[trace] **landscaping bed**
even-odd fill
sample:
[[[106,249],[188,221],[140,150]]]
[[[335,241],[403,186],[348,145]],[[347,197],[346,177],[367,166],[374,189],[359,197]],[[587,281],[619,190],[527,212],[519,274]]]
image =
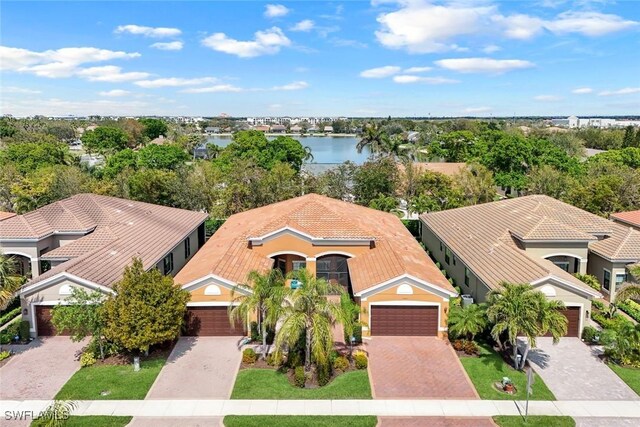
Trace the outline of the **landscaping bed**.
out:
[[[640,396],[640,368],[625,367],[612,363],[607,364],[624,382]]]
[[[67,427],[123,427],[128,425],[133,418],[129,416],[71,416],[66,421],[64,425]],[[46,425],[44,420],[34,420],[31,425],[33,427],[38,427]]]
[[[460,360],[464,368],[481,398],[489,400],[503,400],[524,399],[526,396],[526,391],[527,377],[525,372],[515,370],[504,360],[502,356],[495,351],[488,344],[481,344],[479,347],[479,355],[476,357],[461,357]],[[533,392],[530,396],[530,400],[555,400],[555,397],[538,375],[534,373],[535,379],[532,387]],[[497,389],[495,384],[501,382],[504,377],[508,377],[513,384],[515,389],[514,393],[508,393]]]
[[[574,427],[576,424],[573,418],[566,416],[528,416],[526,422],[523,417],[518,415],[519,416],[494,416],[493,419],[496,424],[501,427]]]
[[[346,372],[337,376],[325,386],[314,388],[302,388],[292,385],[287,374],[274,369],[260,369],[254,368],[239,370],[231,396],[232,399],[305,399],[372,399],[368,374],[366,370],[359,370]]]
[[[255,427],[272,426],[276,425],[280,427],[297,427],[301,426],[310,427],[375,427],[377,424],[377,417],[373,416],[225,416],[223,422],[226,427]]]

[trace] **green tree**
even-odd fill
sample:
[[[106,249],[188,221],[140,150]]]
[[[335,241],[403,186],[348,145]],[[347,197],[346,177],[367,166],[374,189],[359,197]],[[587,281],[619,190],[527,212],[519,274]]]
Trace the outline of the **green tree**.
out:
[[[472,304],[465,307],[456,307],[451,309],[448,320],[448,332],[454,337],[464,337],[469,340],[473,340],[476,335],[484,330],[488,324],[488,320],[486,310],[486,305],[482,304]]]
[[[395,196],[397,190],[399,179],[399,172],[395,162],[389,158],[377,158],[379,159],[367,161],[356,170],[354,175],[353,194],[357,203],[366,206],[368,206],[372,200],[381,194],[385,196]]]
[[[439,143],[442,149],[442,154],[446,162],[463,162],[467,160],[468,153],[471,145],[473,145],[476,138],[472,132],[464,130],[465,131],[455,131],[447,133],[441,136],[437,142]]]
[[[150,140],[156,139],[161,135],[167,136],[168,127],[166,123],[162,120],[153,118],[142,118],[138,120],[144,127],[144,135]]]
[[[66,165],[72,163],[67,144],[56,142],[41,142],[39,143],[14,143],[10,144],[4,149],[0,151],[0,166],[4,168],[10,164],[23,174],[34,171],[41,167],[59,165]]]
[[[257,314],[257,321],[262,340],[262,359],[266,358],[267,346],[267,328],[275,328],[286,296],[284,278],[280,270],[274,268],[263,274],[256,271],[251,271],[248,276],[248,284],[240,284],[234,287],[231,294],[233,303],[230,307],[229,316],[232,324],[239,321],[246,324],[253,313]]]
[[[630,147],[634,147],[635,145],[635,130],[633,126],[626,126],[625,130],[622,143],[622,147],[625,148]]]
[[[104,176],[109,179],[112,179],[124,170],[128,168],[135,170],[137,169],[138,159],[138,152],[131,149],[125,149],[108,157],[104,166],[101,171]]]
[[[71,341],[78,342],[89,336],[98,347],[101,359],[105,358],[104,349],[104,340],[103,331],[105,326],[104,319],[102,312],[102,304],[105,299],[105,295],[97,291],[87,292],[85,289],[73,287],[71,295],[65,299],[66,305],[58,305],[53,308],[52,322],[59,334],[63,331],[70,333]]]
[[[268,140],[264,133],[259,131],[252,130],[236,132],[233,136],[233,141],[226,147],[222,151],[216,161],[228,167],[239,159],[250,160],[258,166],[263,168],[269,170],[277,163],[288,163],[295,171],[299,171],[303,162],[310,158],[310,150],[302,146],[300,142],[288,136],[279,136],[272,140]]]
[[[343,311],[342,306],[339,301],[329,300],[328,295],[342,295],[344,291],[341,285],[329,282],[302,269],[295,272],[295,278],[301,283],[297,290],[288,290],[280,317],[280,327],[275,336],[276,358],[280,355],[285,347],[293,348],[296,343],[304,333],[305,341],[305,371],[309,372],[313,362],[318,366],[326,366],[333,347],[333,340],[332,331],[335,324],[339,323],[344,324],[350,320],[349,315]]]
[[[145,133],[145,127],[140,121],[133,119],[124,119],[117,122],[118,127],[119,127],[127,134],[128,140],[127,144],[129,148],[136,148],[145,144],[149,140]]]
[[[125,131],[119,128],[110,126],[100,126],[93,130],[86,131],[81,138],[84,148],[89,152],[95,152],[103,154],[113,153],[125,149],[129,142],[129,137]]]
[[[416,180],[415,188],[416,196],[413,198],[421,201],[412,205],[416,206],[430,207],[425,211],[419,213],[429,211],[437,211],[459,207],[463,205],[462,193],[454,184],[451,178],[446,175],[440,173],[429,171],[424,171]]]
[[[461,194],[465,204],[472,205],[490,202],[494,200],[497,194],[492,173],[485,167],[479,164],[472,163],[461,169],[453,178],[453,184]]]
[[[543,194],[558,199],[565,199],[570,189],[573,188],[574,181],[568,174],[564,173],[549,165],[543,165],[532,168],[527,181],[527,192],[530,194]]]
[[[21,282],[16,275],[16,261],[13,257],[7,256],[0,252],[0,310],[5,310],[14,298],[16,293],[21,288]]]
[[[188,154],[179,147],[175,145],[163,145],[151,144],[138,151],[137,162],[139,167],[154,169],[159,169],[174,170],[184,165],[185,161],[189,160]]]
[[[173,206],[174,200],[173,190],[175,187],[176,173],[173,171],[154,169],[146,169],[135,172],[128,176],[127,182],[129,195],[131,199],[139,201],[167,206]]]
[[[488,305],[487,314],[489,321],[493,324],[491,335],[502,348],[501,336],[505,334],[512,348],[515,369],[523,369],[530,349],[535,347],[537,337],[550,333],[555,344],[567,331],[567,318],[559,311],[565,308],[564,302],[555,300],[548,300],[542,292],[536,290],[529,284],[515,284],[503,282],[498,289],[491,290],[487,296]],[[527,342],[522,359],[518,365],[516,356],[518,350],[517,341],[517,336],[525,336]]]
[[[398,199],[392,196],[386,196],[380,193],[376,198],[372,199],[369,203],[369,207],[378,210],[386,212],[397,212],[398,207],[399,203]]]
[[[145,271],[142,261],[134,257],[132,264],[126,268],[122,279],[113,286],[114,294],[108,296],[104,304],[105,337],[111,341],[130,351],[147,352],[152,345],[175,339],[179,336],[186,312],[186,304],[191,296],[188,292],[175,285],[171,276],[164,276],[155,268]]]
[[[333,198],[341,200],[346,200],[352,192],[353,182],[355,173],[358,167],[353,162],[347,161],[338,166],[328,170],[320,175],[318,187],[321,194]]]
[[[364,148],[368,146],[373,155],[379,155],[384,153],[384,147],[388,140],[389,136],[384,128],[376,122],[370,122],[363,127],[363,132],[356,146],[358,153],[362,152]]]

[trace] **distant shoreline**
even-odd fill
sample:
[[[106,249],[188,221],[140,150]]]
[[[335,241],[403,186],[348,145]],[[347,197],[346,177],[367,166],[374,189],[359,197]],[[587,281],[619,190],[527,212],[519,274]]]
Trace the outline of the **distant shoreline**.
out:
[[[283,136],[298,137],[329,137],[350,137],[355,138],[359,136],[357,134],[347,133],[317,133],[311,134],[307,133],[303,134],[297,133],[265,133],[266,136],[271,137]],[[211,137],[221,136],[222,137],[230,137],[234,134],[230,133],[217,133],[215,134],[205,134],[206,136]]]

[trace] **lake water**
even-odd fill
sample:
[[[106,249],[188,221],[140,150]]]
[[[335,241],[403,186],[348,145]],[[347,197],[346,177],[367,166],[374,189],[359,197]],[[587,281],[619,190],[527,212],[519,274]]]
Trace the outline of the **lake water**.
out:
[[[369,157],[369,150],[367,146],[361,153],[357,153],[356,146],[359,140],[357,137],[330,137],[332,136],[320,137],[311,136],[307,137],[295,137],[302,145],[310,148],[314,159],[309,163],[341,163],[348,160],[361,165]],[[231,136],[222,136],[219,135],[208,137],[207,142],[215,144],[223,148],[231,142]],[[268,138],[273,140],[273,137]]]

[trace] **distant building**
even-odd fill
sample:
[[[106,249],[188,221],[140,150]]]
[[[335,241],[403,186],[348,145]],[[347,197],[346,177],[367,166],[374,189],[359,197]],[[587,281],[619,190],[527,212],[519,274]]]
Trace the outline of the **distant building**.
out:
[[[315,126],[313,126],[308,129],[308,133],[316,133],[320,130]]]
[[[602,129],[611,128],[623,128],[629,126],[640,127],[640,120],[620,120],[612,118],[579,118],[576,116],[570,116],[565,119],[553,119],[549,122],[554,126],[555,126],[573,129],[578,128],[598,128]]]
[[[270,126],[268,125],[259,125],[254,127],[254,130],[256,130],[260,131],[265,132],[265,133],[270,131]]]
[[[326,133],[333,133],[333,131],[334,131],[332,126],[324,126],[323,132],[324,131]]]
[[[205,134],[216,134],[220,133],[220,128],[218,127],[206,127],[205,130]]]
[[[413,131],[408,131],[406,135],[406,140],[413,143],[418,141],[420,135],[419,132]]]
[[[271,132],[274,133],[282,133],[286,132],[286,126],[282,125],[275,125],[271,126]]]
[[[296,133],[301,133],[303,129],[302,128],[302,127],[298,125],[295,125],[290,128],[290,130],[291,132]]]

